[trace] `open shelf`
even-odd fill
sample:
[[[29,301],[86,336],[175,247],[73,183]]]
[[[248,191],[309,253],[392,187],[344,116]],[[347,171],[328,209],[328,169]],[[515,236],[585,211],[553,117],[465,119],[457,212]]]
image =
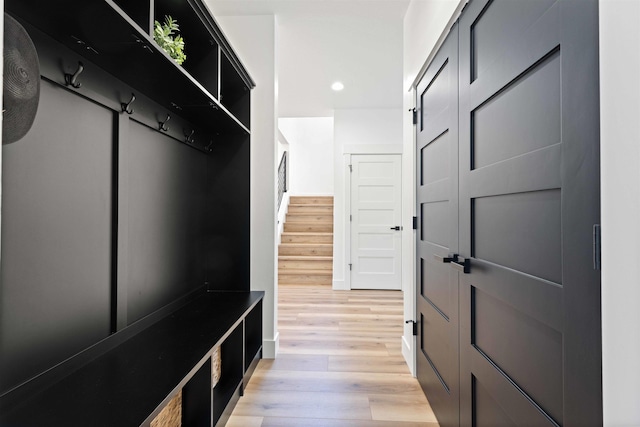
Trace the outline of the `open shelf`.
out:
[[[217,100],[217,66],[208,74],[204,68],[217,62],[217,46],[210,46],[211,42],[218,43],[211,37],[205,37],[207,31],[203,22],[199,22],[199,30],[187,29],[191,25],[196,26],[198,17],[194,12],[190,15],[186,12],[174,13],[175,17],[182,18],[186,30],[185,37],[191,36],[195,49],[188,59],[191,63],[187,68],[180,66],[156,45],[146,28],[139,26],[145,19],[140,2],[132,6],[127,3],[127,10],[135,16],[131,17],[112,0],[61,0],[54,2],[43,2],[36,0],[8,0],[5,5],[7,11],[23,19],[142,93],[174,113],[190,117],[197,125],[221,135],[250,133],[248,127]],[[160,14],[164,7],[162,1],[158,1]],[[180,1],[184,9],[188,3]],[[118,0],[119,4],[125,4],[124,0]],[[77,10],[71,14],[67,10]],[[189,74],[190,69],[196,76]]]
[[[203,26],[203,22],[189,3],[183,0],[155,0],[155,20],[163,24],[166,16],[170,16],[178,22],[180,34],[185,42],[185,53],[187,58],[181,66],[215,98],[219,99],[218,76],[219,63],[218,65],[219,49],[218,44],[207,28]]]
[[[213,389],[213,417],[214,421],[220,419],[228,406],[233,400],[233,396],[242,384],[243,378],[243,353],[244,349],[243,336],[243,324],[239,324],[224,341],[221,346],[221,358],[220,377],[218,382]]]
[[[220,99],[222,104],[229,109],[234,116],[239,119],[241,123],[248,127],[250,126],[250,89],[236,72],[231,62],[226,55],[221,55],[221,65],[220,78],[221,82],[220,95]]]

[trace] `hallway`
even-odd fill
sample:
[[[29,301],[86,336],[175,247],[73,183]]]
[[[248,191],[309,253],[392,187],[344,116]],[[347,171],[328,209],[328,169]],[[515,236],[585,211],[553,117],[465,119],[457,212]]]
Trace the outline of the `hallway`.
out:
[[[401,354],[402,314],[402,293],[395,291],[334,291],[327,285],[280,285],[279,290],[279,317],[280,348],[277,360],[262,360],[237,405],[227,425],[233,427],[436,427],[437,422],[417,381],[411,375]]]

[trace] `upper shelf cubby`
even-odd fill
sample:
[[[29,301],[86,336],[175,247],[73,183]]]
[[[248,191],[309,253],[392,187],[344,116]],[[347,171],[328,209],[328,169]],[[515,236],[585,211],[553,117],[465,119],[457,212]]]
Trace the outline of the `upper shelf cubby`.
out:
[[[216,23],[200,0],[60,0],[54,1],[32,0],[5,0],[5,10],[17,18],[27,22],[171,111],[216,134],[246,134],[250,133],[248,121],[235,115],[232,110],[219,101],[220,91],[219,84],[221,69],[219,62],[220,51],[231,58],[235,76],[252,89],[255,85],[226,40]],[[187,60],[180,66],[153,41],[153,20],[163,21],[166,14],[177,20],[186,43]]]
[[[221,55],[220,87],[220,102],[237,118],[246,126],[250,127],[250,90],[238,73],[236,73],[233,65],[226,55]]]
[[[154,20],[163,24],[167,16],[171,17],[179,24],[179,32],[185,42],[185,49],[186,59],[181,66],[202,85],[214,98],[219,99],[218,75],[219,66],[218,62],[219,52],[219,47],[213,36],[191,5],[185,0],[154,0]]]
[[[146,33],[150,33],[152,22],[153,24],[151,10],[149,6],[149,0],[114,0],[114,3],[118,6]]]

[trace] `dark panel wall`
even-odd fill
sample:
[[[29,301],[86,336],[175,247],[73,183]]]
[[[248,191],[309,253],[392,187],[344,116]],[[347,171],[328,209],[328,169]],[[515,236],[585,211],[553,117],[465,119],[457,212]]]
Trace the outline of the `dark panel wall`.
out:
[[[157,131],[130,120],[129,125],[129,141],[121,141],[121,149],[126,149],[128,156],[127,164],[120,164],[120,170],[127,168],[129,200],[121,201],[128,210],[128,245],[127,296],[127,318],[129,324],[160,308],[188,292],[204,284],[204,271],[202,263],[204,237],[202,233],[205,214],[206,155]]]
[[[110,331],[111,255],[112,148],[114,114],[110,111],[42,79],[40,104],[34,126],[25,138],[3,148],[2,191],[2,254],[0,299],[0,392],[63,360],[108,335]]]
[[[209,289],[220,289],[250,290],[249,276],[250,270],[250,258],[249,254],[250,240],[250,177],[248,173],[250,162],[250,144],[249,135],[229,139],[229,143],[224,145],[219,143],[214,148],[212,155],[207,158],[207,208],[206,230],[207,239],[206,248],[206,272]]]

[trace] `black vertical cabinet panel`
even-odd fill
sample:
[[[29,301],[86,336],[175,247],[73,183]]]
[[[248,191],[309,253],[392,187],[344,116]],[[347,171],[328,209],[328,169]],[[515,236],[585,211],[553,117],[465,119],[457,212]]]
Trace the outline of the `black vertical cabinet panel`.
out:
[[[120,142],[128,145],[126,149],[128,155],[127,164],[120,164],[121,169],[126,168],[128,177],[128,200],[124,201],[128,211],[127,287],[127,322],[130,324],[204,284],[203,245],[205,238],[202,234],[205,218],[206,190],[206,155],[157,131],[130,120],[129,125],[129,140]]]
[[[209,290],[237,290],[248,291],[250,287],[249,279],[250,263],[249,251],[250,245],[250,177],[248,173],[250,162],[250,141],[248,136],[228,138],[231,143],[223,145],[215,145],[212,154],[207,157],[207,186],[205,259],[206,279]]]
[[[183,401],[182,412],[182,425],[186,426],[201,427],[211,427],[212,413],[211,409],[212,395],[211,383],[212,373],[212,364],[209,358],[182,389],[183,394],[182,397]]]
[[[13,144],[3,146],[2,193],[2,255],[0,300],[0,393],[58,363],[110,334],[111,312],[112,158],[114,118],[113,112],[42,79],[39,109],[34,125],[26,136]]]

